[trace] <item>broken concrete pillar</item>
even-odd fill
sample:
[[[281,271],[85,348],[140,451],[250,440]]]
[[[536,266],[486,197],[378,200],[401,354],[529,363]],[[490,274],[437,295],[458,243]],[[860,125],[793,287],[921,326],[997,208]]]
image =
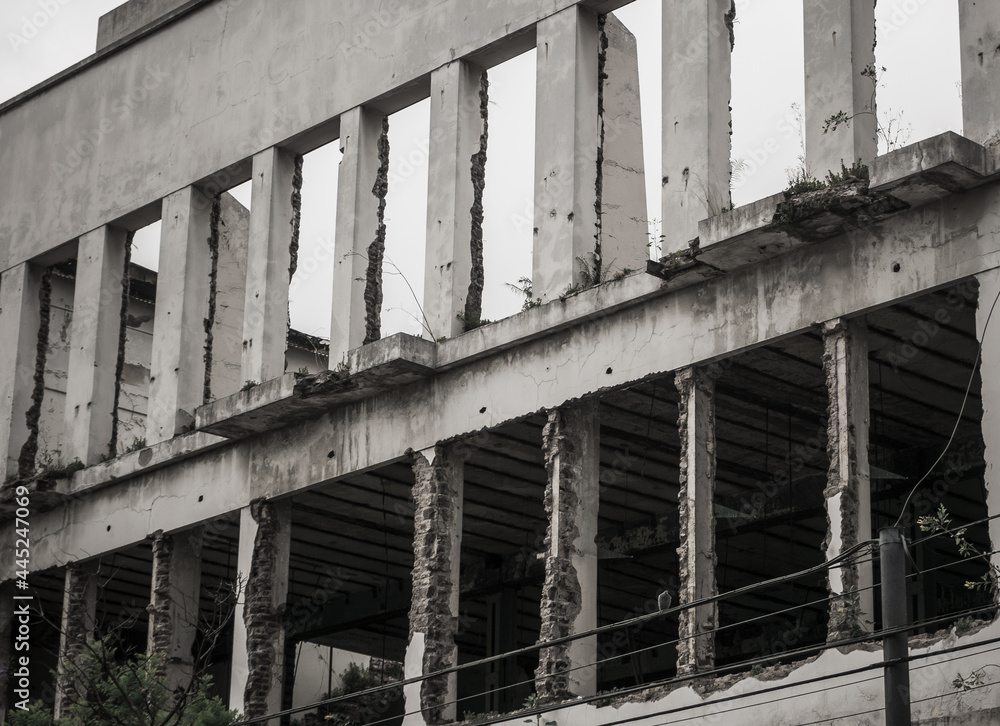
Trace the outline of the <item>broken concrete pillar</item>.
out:
[[[982,422],[982,434],[985,445],[984,457],[986,465],[984,476],[986,495],[987,516],[995,517],[1000,514],[1000,335],[996,335],[996,328],[990,328],[986,335],[986,322],[989,317],[993,302],[1000,294],[1000,271],[995,269],[976,276],[979,286],[976,320],[977,336],[982,345],[980,364],[981,390],[983,411]],[[994,573],[1000,571],[1000,517],[988,521],[991,558]],[[1000,604],[1000,589],[993,588],[994,603]],[[996,325],[998,321],[994,318],[989,324]]]
[[[473,269],[472,243],[479,244],[479,316],[466,322],[478,323],[481,316],[482,276],[482,241],[481,228],[477,241],[472,236],[475,174],[484,177],[485,169],[477,169],[476,160],[484,127],[480,99],[484,70],[462,60],[456,60],[431,73],[431,95],[428,188],[434,191],[428,196],[426,256],[423,311],[434,338],[459,336],[466,329],[459,315],[465,315]]]
[[[332,368],[345,361],[347,352],[361,346],[365,338],[366,317],[365,290],[368,265],[368,248],[375,236],[378,226],[378,199],[373,193],[381,163],[379,157],[378,144],[382,132],[383,114],[368,108],[356,107],[340,116],[340,143],[343,158],[340,164],[338,188],[331,335],[329,364]]]
[[[289,500],[274,502],[257,500],[241,511],[238,565],[239,578],[244,588],[234,613],[234,638],[229,703],[232,708],[241,709],[245,718],[254,718],[280,710],[281,704],[284,664],[284,637],[283,620],[288,590],[289,562],[291,535],[291,509]],[[261,722],[261,726],[278,726],[277,718],[271,722]]]
[[[96,564],[74,562],[66,565],[64,595],[62,610],[54,716],[57,720],[65,715],[66,708],[85,695],[79,691],[79,658],[87,652],[88,641],[93,635],[95,624],[98,580]]]
[[[575,5],[540,21],[537,27],[537,56],[534,238],[532,276],[533,294],[544,301],[555,299],[571,288],[584,286],[592,282],[596,263],[597,237],[596,190],[599,141],[598,110],[598,80],[599,38],[597,16],[589,9]]]
[[[105,225],[79,239],[75,282],[65,405],[66,447],[63,458],[67,462],[78,460],[89,466],[97,463],[107,454],[115,423],[115,381],[121,319],[121,303],[126,247],[126,231]]]
[[[698,222],[731,207],[731,55],[734,41],[733,26],[736,11],[734,0],[667,0],[663,5],[663,50],[662,105],[663,109],[662,250],[664,255],[686,249],[698,235]]]
[[[193,648],[199,625],[199,609],[201,585],[201,571],[202,529],[197,529],[172,535],[156,532],[152,546],[152,582],[150,603],[147,608],[149,615],[147,648],[149,653],[161,653],[167,658],[165,678],[169,688],[186,687],[192,677],[195,666]]]
[[[4,375],[0,381],[0,442],[4,454],[0,467],[0,481],[6,481],[9,476],[18,474],[18,459],[22,447],[28,439],[28,429],[25,422],[25,414],[31,406],[39,326],[41,322],[39,296],[44,269],[25,263],[4,271],[0,277],[0,338],[4,343],[0,348],[0,370],[14,371],[14,375]]]
[[[678,428],[681,446],[678,501],[679,511],[680,546],[678,550],[679,576],[679,606],[717,595],[715,521],[714,504],[716,477],[715,396],[715,379],[707,369],[690,367],[677,372],[675,380],[680,395]],[[711,669],[715,660],[715,630],[718,622],[718,605],[714,603],[680,611],[677,675],[686,675]]]
[[[824,553],[828,561],[859,542],[871,539],[870,475],[868,455],[869,399],[867,326],[863,319],[839,319],[823,324],[824,354],[823,361],[828,393],[828,434],[827,449],[829,460],[828,478],[825,492],[828,528],[824,544]],[[828,581],[830,597],[842,597],[831,601],[827,640],[831,642],[855,636],[861,631],[870,630],[874,619],[871,562],[860,565],[853,562],[828,571]]]
[[[284,375],[287,337],[293,211],[292,196],[295,167],[295,154],[273,147],[255,155],[253,159],[252,196],[248,252],[243,343],[242,374],[244,381],[264,382]]]
[[[598,523],[600,446],[597,401],[593,400],[550,411],[543,435],[547,482],[544,504],[549,521],[545,542],[545,579],[542,591],[540,641],[547,641],[591,630],[597,626],[597,547],[595,541]],[[597,644],[596,635],[541,650],[534,683],[541,702],[549,702],[580,696],[586,697],[596,694],[597,670]]]
[[[210,245],[212,200],[195,187],[187,187],[166,197],[163,202],[159,268],[157,279],[146,437],[149,444],[165,441],[186,430],[193,424],[195,409],[203,403],[207,338],[204,321],[209,317],[210,277],[212,266]]]
[[[227,192],[221,195],[221,228],[219,233],[218,268],[215,315],[213,325],[213,350],[211,374],[211,393],[214,398],[219,399],[240,391],[247,379],[242,374],[242,344],[244,333],[244,312],[247,282],[247,264],[250,214],[248,209]]]
[[[1000,6],[995,2],[958,2],[961,50],[963,120],[964,136],[985,146],[1000,146]]]
[[[805,151],[807,171],[822,181],[830,171],[840,173],[842,164],[848,167],[859,161],[869,165],[878,153],[875,95],[876,78],[869,74],[875,74],[875,0],[844,0],[837,2],[826,0],[804,0],[805,66]],[[824,132],[831,120],[840,118],[841,122],[834,130],[832,125]]]
[[[458,652],[455,642],[458,620],[464,474],[463,462],[449,446],[438,446],[414,454],[414,560],[410,617],[410,632],[405,661],[405,678],[418,677],[457,664]],[[418,719],[405,722],[433,724],[456,720],[457,674],[424,681],[405,688],[406,713],[423,712]]]
[[[600,219],[602,272],[605,279],[625,270],[644,270],[648,256],[648,229],[637,47],[635,36],[612,14],[608,14],[604,28],[608,42],[603,93],[603,162],[601,168],[601,215]]]

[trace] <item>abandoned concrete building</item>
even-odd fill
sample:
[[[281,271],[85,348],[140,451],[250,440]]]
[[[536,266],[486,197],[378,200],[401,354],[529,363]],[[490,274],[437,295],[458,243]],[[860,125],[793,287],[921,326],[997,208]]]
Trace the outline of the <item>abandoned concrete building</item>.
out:
[[[1000,294],[1000,3],[959,0],[964,129],[878,154],[869,70],[875,62],[875,0],[805,0],[805,157],[815,181],[738,208],[731,207],[731,57],[738,35],[733,0],[662,0],[662,253],[649,260],[636,45],[614,14],[631,0],[132,0],[101,19],[97,54],[0,106],[0,478],[2,712],[29,696],[62,712],[79,697],[66,667],[87,640],[114,631],[128,647],[163,653],[178,684],[203,667],[228,705],[256,723],[319,723],[316,708],[345,663],[374,664],[387,694],[356,723],[754,724],[885,723],[880,529],[898,525],[908,542],[904,601],[913,723],[1000,724],[995,541],[1000,541],[1000,326],[991,316]],[[491,68],[536,49],[532,293],[524,312],[492,323],[482,319],[483,261],[483,220]],[[430,98],[424,312],[430,335],[385,334],[381,322],[389,115]],[[289,329],[289,287],[297,272],[303,156],[331,142],[340,146],[329,343]],[[160,221],[159,267],[153,272],[130,261],[134,233]],[[917,520],[944,507],[957,530],[926,532]],[[116,127],[114,102],[141,88],[127,125]],[[17,675],[20,639],[30,638],[30,678]],[[207,649],[205,633],[222,608],[229,616]],[[227,192],[250,181],[249,209]],[[64,149],[86,146],[68,167]]]

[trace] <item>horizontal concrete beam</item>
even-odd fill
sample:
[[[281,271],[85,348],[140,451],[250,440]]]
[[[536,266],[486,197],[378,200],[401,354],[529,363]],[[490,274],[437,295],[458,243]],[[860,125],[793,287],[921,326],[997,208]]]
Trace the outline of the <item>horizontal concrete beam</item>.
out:
[[[695,364],[701,364],[813,328],[816,323],[869,310],[1000,266],[1000,233],[993,222],[1000,209],[1000,185],[993,184],[901,213],[890,221],[803,248],[694,286],[647,296],[640,304],[612,304],[605,313],[596,304],[622,292],[615,285],[643,282],[635,277],[534,311],[556,324],[565,314],[576,323],[549,331],[526,329],[528,318],[518,316],[439,345],[435,375],[387,393],[342,405],[316,418],[264,433],[149,474],[135,472],[129,480],[110,483],[66,509],[32,516],[33,567],[40,569],[134,544],[155,529],[174,530],[234,511],[257,497],[276,497],[404,458],[407,449],[419,450],[594,393]],[[9,520],[0,532],[0,546],[13,547],[13,530]],[[521,342],[505,348],[494,335]],[[0,569],[0,579],[11,577],[10,563]],[[75,477],[93,476],[88,469]]]
[[[699,225],[699,246],[689,257],[704,265],[727,271],[771,257],[797,247],[822,241],[856,228],[867,226],[910,207],[920,206],[952,194],[964,192],[1000,178],[1000,149],[987,149],[953,132],[947,132],[878,157],[870,165],[870,183],[855,182],[791,196],[783,192],[704,220]]]
[[[455,59],[487,52],[492,63],[504,60],[502,50],[509,46],[511,57],[525,49],[523,39],[539,21],[573,5],[588,4],[614,10],[629,0],[585,4],[580,0],[555,0],[542,4],[528,0],[484,4],[478,0],[388,0],[377,4],[368,0],[273,2],[265,0],[182,5],[174,19],[133,43],[125,42],[75,67],[72,72],[0,107],[0,167],[8,172],[0,180],[0,270],[32,258],[100,226],[128,216],[185,187],[218,176],[223,189],[245,181],[247,158],[276,144],[301,153],[337,138],[339,114],[365,103],[393,112],[428,94],[430,72]]]
[[[871,190],[890,194],[915,207],[952,194],[970,190],[1000,177],[1000,146],[988,149],[951,131],[896,150],[875,159],[871,166]]]

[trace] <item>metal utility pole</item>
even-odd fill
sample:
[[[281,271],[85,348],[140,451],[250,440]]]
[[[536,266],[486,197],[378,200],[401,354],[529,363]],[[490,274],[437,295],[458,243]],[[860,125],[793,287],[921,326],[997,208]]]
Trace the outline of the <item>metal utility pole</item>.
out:
[[[905,556],[902,532],[899,528],[885,528],[879,531],[879,541],[881,580],[881,594],[883,629],[890,630],[907,626],[907,606],[905,572]],[[908,631],[903,631],[883,637],[884,662],[901,661],[884,667],[884,683],[886,726],[911,726],[908,650]]]

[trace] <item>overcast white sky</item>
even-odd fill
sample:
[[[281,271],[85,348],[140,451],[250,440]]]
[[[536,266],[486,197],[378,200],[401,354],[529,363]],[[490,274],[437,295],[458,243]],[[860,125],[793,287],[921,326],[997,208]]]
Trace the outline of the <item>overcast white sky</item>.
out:
[[[794,166],[801,151],[799,139],[787,129],[796,116],[792,104],[803,104],[802,0],[739,0],[733,75],[733,158],[743,160],[747,168],[733,186],[737,206],[779,191],[787,185],[786,169]],[[519,221],[532,195],[533,150],[534,105],[533,52],[491,71],[490,141],[486,197],[486,288],[483,315],[494,320],[518,312],[522,301],[506,285],[531,274],[531,230]],[[877,64],[886,68],[879,91],[879,111],[901,117],[904,127],[912,125],[911,142],[949,130],[961,132],[957,0],[879,0],[877,7],[878,39]],[[422,332],[416,300],[422,297],[428,107],[425,101],[390,118],[392,151],[387,254],[403,274],[387,265],[383,334]],[[8,99],[94,52],[98,18],[122,2],[118,0],[3,0],[0,6],[0,99]],[[292,293],[292,326],[325,337],[329,335],[331,263],[324,251],[332,246],[339,152],[334,143],[307,156],[304,172],[302,250]],[[646,166],[657,171],[646,176],[651,219],[659,219],[660,109],[660,0],[637,0],[616,14],[635,33],[639,46]],[[155,230],[137,239],[136,261],[155,268],[157,240]],[[249,206],[246,188],[233,192]]]

